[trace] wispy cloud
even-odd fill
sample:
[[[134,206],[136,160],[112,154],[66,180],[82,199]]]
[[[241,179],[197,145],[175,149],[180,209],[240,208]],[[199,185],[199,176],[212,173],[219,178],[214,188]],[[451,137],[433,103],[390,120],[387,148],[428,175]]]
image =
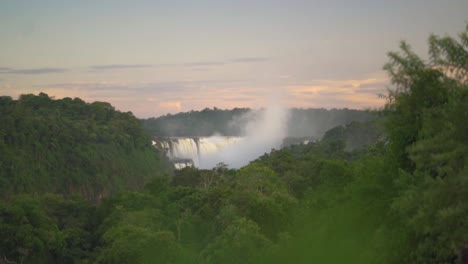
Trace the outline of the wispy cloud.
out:
[[[4,67],[0,67],[0,73],[9,74],[16,74],[35,75],[45,74],[56,73],[62,73],[68,71],[68,69],[62,68],[42,68],[22,69],[15,69]]]
[[[227,64],[225,63],[227,62],[219,61],[202,61],[198,62],[194,62],[181,64],[184,66],[192,67],[205,66],[219,66]]]
[[[244,63],[259,63],[269,61],[271,60],[271,58],[265,57],[238,57],[240,58],[235,58],[231,59],[216,61],[201,61],[197,62],[185,63],[182,65],[191,67],[194,66],[219,66],[231,64]]]
[[[67,69],[61,68],[38,68],[34,69],[24,69],[12,70],[7,73],[14,74],[28,74],[32,75],[39,74],[60,73],[62,73],[68,71]]]
[[[291,102],[296,105],[306,105],[316,107],[323,107],[328,108],[340,106],[341,107],[359,108],[368,107],[376,107],[380,106],[385,102],[377,95],[385,91],[385,86],[387,82],[385,78],[369,78],[367,79],[331,80],[318,80],[308,83],[310,84],[292,85],[288,87],[288,92]]]
[[[207,80],[187,81],[138,82],[103,81],[95,82],[76,82],[36,85],[30,88],[18,90],[14,93],[12,88],[8,89],[8,94],[16,96],[23,93],[36,93],[43,92],[48,94],[57,98],[70,97],[79,97],[88,102],[97,101],[107,101],[111,103],[118,109],[125,111],[131,111],[140,117],[158,116],[170,112],[188,111],[194,109],[202,109],[209,106],[210,107],[230,108],[237,107],[252,107],[259,104],[255,102],[261,97],[268,92],[268,88],[260,89],[248,85],[249,81],[232,79],[233,80],[205,79]],[[0,84],[0,95],[2,91]],[[224,98],[221,102],[219,98]]]
[[[230,62],[239,63],[254,63],[270,61],[271,59],[272,58],[264,57],[243,57],[239,58],[236,58],[229,60]]]
[[[100,81],[102,82],[78,82],[64,83],[44,84],[38,85],[34,85],[31,87],[42,89],[54,89],[56,88],[74,90],[88,90],[105,91],[109,91],[128,90],[128,83],[126,82]]]
[[[150,68],[154,67],[154,65],[146,64],[111,64],[109,65],[95,65],[90,67],[91,69],[98,70],[107,70],[122,69],[126,69],[145,68]]]
[[[221,66],[234,64],[245,63],[259,63],[269,61],[271,60],[271,58],[265,57],[240,57],[238,58],[228,59],[222,60],[200,61],[180,63],[170,63],[148,64],[113,64],[97,65],[93,65],[88,67],[91,71],[96,72],[111,70],[128,69],[138,69],[166,67],[184,67],[193,68],[204,71],[211,67]],[[5,70],[9,70],[6,67]],[[197,68],[202,67],[204,68]],[[1,72],[2,67],[0,71]]]
[[[337,107],[360,108],[381,106],[385,102],[376,95],[385,91],[385,87],[388,80],[384,77],[370,74],[367,78],[333,79],[321,79],[305,81],[287,78],[283,82],[274,84],[258,82],[254,79],[206,79],[192,80],[188,79],[173,81],[169,80],[153,82],[104,80],[100,81],[59,83],[43,84],[26,87],[19,86],[18,88],[10,87],[6,84],[0,84],[0,94],[17,95],[24,93],[35,93],[44,92],[57,98],[70,97],[79,97],[88,102],[96,101],[108,101],[122,111],[131,111],[139,117],[157,116],[162,114],[201,109],[215,106],[219,108],[248,107],[256,108],[264,105],[269,94],[277,90],[284,90],[282,96],[288,106],[295,107],[319,107],[330,108]]]

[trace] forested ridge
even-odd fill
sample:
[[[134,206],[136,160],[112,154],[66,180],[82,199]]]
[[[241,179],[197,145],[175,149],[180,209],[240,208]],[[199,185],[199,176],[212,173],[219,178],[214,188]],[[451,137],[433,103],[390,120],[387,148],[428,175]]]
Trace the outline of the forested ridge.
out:
[[[95,200],[121,190],[141,190],[145,182],[159,170],[163,174],[171,170],[163,155],[159,155],[151,145],[150,139],[141,127],[138,120],[130,113],[123,113],[115,110],[109,103],[101,102],[87,103],[77,98],[68,98],[56,100],[41,92],[38,96],[32,95],[21,95],[17,101],[7,97],[0,97],[0,168],[0,190],[3,196],[12,193],[42,193],[49,192],[65,194],[79,194],[89,200]]]
[[[263,109],[254,110],[249,108],[219,109],[215,107],[213,109],[207,108],[201,111],[193,111],[174,114],[169,114],[156,118],[141,119],[143,126],[150,135],[158,137],[207,137],[217,134],[225,136],[244,136],[245,131],[243,130],[249,122],[256,122],[260,117]],[[336,126],[345,125],[354,121],[362,122],[371,121],[377,118],[376,112],[370,110],[340,109],[306,108],[308,109],[293,108],[289,110],[289,117],[287,125],[287,135],[290,137],[305,137],[320,138],[328,130]]]
[[[153,174],[130,165],[125,171],[132,177],[141,177],[144,188],[138,191],[120,189],[97,204],[86,201],[86,195],[71,196],[61,189],[52,188],[57,182],[48,179],[68,179],[67,171],[60,169],[61,176],[48,177],[55,173],[52,167],[42,172],[51,189],[41,189],[40,184],[27,185],[31,173],[41,170],[33,163],[22,164],[14,159],[34,160],[37,154],[29,144],[29,131],[18,125],[24,123],[22,116],[34,115],[39,118],[47,115],[34,108],[17,116],[21,121],[6,121],[22,101],[60,103],[44,95],[23,97],[16,101],[6,97],[1,100],[3,142],[0,147],[2,172],[2,199],[0,206],[0,262],[13,263],[464,263],[461,256],[468,253],[468,80],[468,28],[456,38],[431,36],[429,40],[429,61],[424,61],[403,42],[399,52],[389,52],[389,62],[385,67],[394,86],[387,95],[387,103],[380,113],[385,117],[366,124],[354,123],[328,130],[321,140],[304,145],[294,145],[265,154],[239,170],[230,169],[223,163],[210,170],[187,168],[170,174],[156,153],[147,154],[159,162]],[[109,140],[111,144],[122,144],[122,157],[127,158],[135,153],[146,153],[148,138],[131,115],[114,111],[106,103],[87,104],[77,99],[64,99],[67,104],[76,103],[90,109],[82,125],[102,119],[89,118],[96,112],[112,113],[128,121],[129,127],[114,130],[109,134],[90,136],[91,141]],[[45,127],[45,133],[33,128],[34,138],[43,133],[54,139],[53,129]],[[131,128],[137,139],[117,136]],[[65,145],[83,134],[78,133],[58,143]],[[93,182],[96,173],[89,173],[84,180]],[[53,123],[36,121],[30,128]],[[368,129],[368,137],[358,137]],[[66,164],[58,161],[55,165],[60,168]],[[21,171],[8,170],[20,165]],[[383,133],[372,131],[382,127]],[[53,160],[45,156],[46,163]],[[27,179],[16,182],[17,177]],[[4,133],[14,129],[15,133]]]

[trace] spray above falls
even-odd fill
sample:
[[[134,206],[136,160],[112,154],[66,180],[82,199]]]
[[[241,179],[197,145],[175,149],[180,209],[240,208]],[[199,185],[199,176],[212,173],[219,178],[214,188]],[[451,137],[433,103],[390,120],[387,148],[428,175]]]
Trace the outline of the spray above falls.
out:
[[[230,167],[235,168],[239,168],[247,164],[251,161],[266,153],[270,152],[274,148],[279,149],[283,140],[287,134],[287,127],[288,111],[279,105],[272,104],[266,108],[259,111],[257,115],[250,120],[246,125],[243,140],[239,141],[238,143],[227,146],[218,152],[209,155],[203,159],[201,165],[207,168],[214,167],[217,163],[222,162],[226,163]]]
[[[188,160],[192,161],[193,165],[199,168],[206,169],[215,167],[218,163],[223,162],[232,168],[239,168],[247,164],[265,153],[269,152],[274,148],[279,148],[287,134],[288,111],[280,105],[271,103],[268,107],[255,112],[249,112],[240,117],[246,124],[241,137],[226,137],[218,135],[207,137],[176,137],[157,140],[154,144],[159,148],[164,149],[168,157],[175,162],[176,167],[183,167],[187,165]],[[238,120],[232,120],[233,123]],[[182,165],[176,165],[181,162]]]

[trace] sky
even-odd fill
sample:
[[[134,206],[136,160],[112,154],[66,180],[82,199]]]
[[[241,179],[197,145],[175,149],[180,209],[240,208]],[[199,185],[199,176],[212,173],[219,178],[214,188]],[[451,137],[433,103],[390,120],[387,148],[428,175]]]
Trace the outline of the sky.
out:
[[[432,34],[454,36],[463,30],[468,20],[468,0],[397,0],[297,1],[293,0],[273,1],[222,1],[178,1],[125,1],[111,0],[89,1],[48,1],[0,0],[0,94],[17,98],[20,94],[44,92],[56,98],[78,97],[88,102],[107,101],[123,112],[130,111],[140,118],[155,117],[166,114],[215,107],[225,109],[240,107],[258,108],[264,106],[272,94],[280,95],[281,102],[288,107],[339,108],[363,109],[380,107],[386,102],[377,95],[385,92],[390,82],[381,67],[387,62],[387,52],[398,50],[399,42],[405,39],[421,57],[427,54],[427,38]]]

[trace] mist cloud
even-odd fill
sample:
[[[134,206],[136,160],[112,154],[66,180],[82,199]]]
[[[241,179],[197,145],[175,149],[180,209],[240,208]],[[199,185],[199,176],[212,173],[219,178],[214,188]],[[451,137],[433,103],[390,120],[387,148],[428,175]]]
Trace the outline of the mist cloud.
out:
[[[261,110],[255,113],[249,112],[241,118],[246,118],[248,121],[244,129],[244,138],[235,144],[229,145],[217,152],[200,158],[200,168],[213,168],[217,163],[222,162],[226,163],[230,168],[239,168],[247,164],[265,153],[269,153],[273,149],[279,149],[283,140],[287,134],[287,126],[289,115],[289,110],[277,101],[273,101],[268,104],[267,108]]]

